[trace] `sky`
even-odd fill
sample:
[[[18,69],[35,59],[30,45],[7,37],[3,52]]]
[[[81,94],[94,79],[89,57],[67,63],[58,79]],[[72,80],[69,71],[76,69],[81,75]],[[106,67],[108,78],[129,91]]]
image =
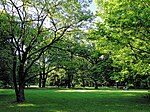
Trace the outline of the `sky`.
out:
[[[92,0],[92,4],[90,5],[90,9],[94,14],[96,10],[96,5],[94,1],[95,0]]]

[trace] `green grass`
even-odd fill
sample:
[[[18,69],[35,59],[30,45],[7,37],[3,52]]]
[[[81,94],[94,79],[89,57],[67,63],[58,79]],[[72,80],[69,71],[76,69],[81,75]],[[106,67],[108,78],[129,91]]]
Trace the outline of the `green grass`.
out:
[[[150,112],[150,101],[147,99],[143,97],[149,93],[145,90],[131,90],[127,91],[121,90],[116,90],[103,88],[103,89],[96,90],[90,89],[26,89],[25,92],[26,99],[25,103],[21,104],[14,103],[13,101],[15,101],[15,97],[14,90],[8,89],[0,89],[0,112]]]

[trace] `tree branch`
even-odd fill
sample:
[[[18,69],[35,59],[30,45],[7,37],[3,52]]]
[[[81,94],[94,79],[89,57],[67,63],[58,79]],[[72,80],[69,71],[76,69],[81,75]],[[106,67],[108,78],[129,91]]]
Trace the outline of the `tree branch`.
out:
[[[35,77],[41,75],[39,74],[35,75],[34,75],[25,80],[25,82],[27,82],[31,79]],[[46,72],[45,74],[47,74],[56,69],[58,68],[56,67]]]

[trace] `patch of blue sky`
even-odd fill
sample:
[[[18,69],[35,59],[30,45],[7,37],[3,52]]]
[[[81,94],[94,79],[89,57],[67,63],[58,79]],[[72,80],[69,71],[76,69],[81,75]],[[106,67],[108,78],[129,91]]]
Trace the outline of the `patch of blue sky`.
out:
[[[92,4],[91,2],[89,9],[94,13],[95,13],[97,8],[96,9],[96,5],[94,1],[95,0],[92,0]]]

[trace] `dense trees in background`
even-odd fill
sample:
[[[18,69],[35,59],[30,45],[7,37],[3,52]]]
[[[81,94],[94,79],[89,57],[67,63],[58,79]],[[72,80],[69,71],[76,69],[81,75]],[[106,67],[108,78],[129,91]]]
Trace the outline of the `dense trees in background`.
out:
[[[71,88],[77,86],[91,86],[96,88],[97,90],[99,86],[114,86],[115,84],[125,86],[125,85],[137,87],[150,87],[150,62],[149,64],[150,56],[149,16],[149,10],[148,0],[127,1],[125,0],[95,0],[97,7],[97,11],[94,17],[88,9],[88,6],[91,2],[74,0],[70,1],[66,0],[34,0],[30,1],[20,0],[0,0],[0,51],[1,52],[0,59],[0,86],[7,87],[11,87],[15,88],[16,98],[17,102],[25,102],[24,90],[25,86],[34,85],[38,85],[39,87],[54,86]]]
[[[103,0],[96,0],[99,10],[96,15],[101,18],[103,22],[98,22],[97,25],[97,30],[95,34],[100,36],[95,36],[99,39],[97,41],[99,49],[103,49],[104,52],[111,52],[112,59],[114,60],[114,66],[118,66],[119,74],[115,75],[114,77],[116,81],[124,81],[127,83],[131,83],[139,87],[141,83],[148,85],[149,81],[150,67],[149,62],[150,58],[150,45],[149,47],[150,41],[150,36],[149,29],[150,31],[149,16],[150,11],[149,8],[149,4],[148,0],[138,0],[134,1],[118,0],[107,1]]]

